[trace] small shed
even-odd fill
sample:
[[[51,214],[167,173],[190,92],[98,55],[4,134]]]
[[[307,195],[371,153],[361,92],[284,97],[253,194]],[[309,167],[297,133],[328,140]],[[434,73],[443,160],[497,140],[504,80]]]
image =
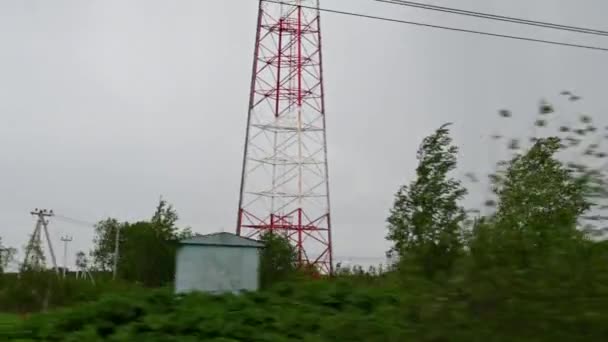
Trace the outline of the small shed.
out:
[[[238,236],[230,233],[223,232],[206,235],[198,235],[192,238],[181,241],[176,254],[176,264],[175,289],[176,293],[183,293],[197,291],[216,293],[230,292],[237,293],[243,290],[253,291],[258,289],[259,283],[258,271],[260,260],[260,250],[264,246],[261,242],[251,239]]]

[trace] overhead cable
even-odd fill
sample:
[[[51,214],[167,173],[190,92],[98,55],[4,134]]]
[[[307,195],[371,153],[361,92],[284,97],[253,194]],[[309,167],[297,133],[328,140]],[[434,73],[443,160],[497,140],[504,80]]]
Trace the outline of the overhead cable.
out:
[[[313,9],[323,12],[369,19],[417,26],[431,28],[481,35],[499,38],[547,44],[585,49],[593,50],[597,51],[608,52],[608,48],[596,46],[570,43],[525,37],[493,33],[482,31],[473,30],[437,25],[403,20],[399,19],[377,16],[345,11],[302,5],[297,5],[302,8]],[[268,3],[272,3],[290,6],[297,6],[293,4],[280,1],[270,0],[261,0]]]
[[[424,9],[461,15],[485,19],[507,22],[526,25],[534,26],[551,29],[560,30],[593,35],[608,36],[608,31],[572,26],[553,23],[534,20],[498,15],[480,12],[440,6],[421,3],[412,1],[398,0],[373,0],[377,2]]]

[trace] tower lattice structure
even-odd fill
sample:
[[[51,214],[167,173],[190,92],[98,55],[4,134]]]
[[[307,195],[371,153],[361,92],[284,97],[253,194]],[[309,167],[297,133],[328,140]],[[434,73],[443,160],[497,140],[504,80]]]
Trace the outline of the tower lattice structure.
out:
[[[327,153],[325,107],[324,98],[319,0],[288,0],[278,3],[261,0],[259,4],[257,29],[242,175],[237,228],[237,235],[254,238],[263,232],[272,231],[286,235],[296,247],[299,266],[313,265],[322,273],[331,273],[333,269]]]

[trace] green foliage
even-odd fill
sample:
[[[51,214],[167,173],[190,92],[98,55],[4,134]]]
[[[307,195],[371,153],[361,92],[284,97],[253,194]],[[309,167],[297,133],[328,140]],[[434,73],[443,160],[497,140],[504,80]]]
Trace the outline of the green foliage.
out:
[[[500,223],[505,223],[519,230],[532,225],[538,228],[547,227],[555,234],[555,224],[570,231],[574,230],[578,217],[589,209],[590,205],[585,196],[585,179],[579,179],[572,177],[571,172],[558,160],[553,156],[560,150],[560,139],[554,138],[539,139],[528,152],[511,160],[506,171],[495,179],[495,188],[500,203],[496,215],[496,220]],[[543,239],[547,237],[541,234],[539,238]]]
[[[161,199],[150,222],[161,237],[166,240],[180,240],[192,237],[192,231],[188,228],[181,230],[176,226],[176,223],[179,218],[178,214],[171,204],[162,199]]]
[[[123,224],[112,218],[108,218],[101,221],[96,224],[95,229],[94,248],[91,254],[93,258],[95,268],[101,271],[110,271],[113,269],[115,254],[114,256],[117,230],[122,228]]]
[[[105,296],[99,301],[32,317],[14,328],[7,340],[20,339],[55,341],[72,341],[85,337],[93,341],[194,341],[201,340],[224,341],[287,341],[292,340],[315,341],[483,341],[602,341],[608,332],[605,321],[608,317],[605,277],[598,277],[590,272],[598,270],[600,263],[606,261],[606,246],[588,245],[585,258],[590,267],[574,274],[579,279],[565,279],[548,284],[542,280],[556,280],[560,272],[549,272],[543,277],[532,277],[530,273],[504,273],[513,286],[500,292],[485,278],[455,277],[450,282],[439,284],[423,277],[388,274],[371,284],[348,278],[281,283],[265,292],[218,295],[195,294],[175,296],[167,290],[144,291],[130,294]],[[593,285],[586,291],[572,292],[572,286],[581,286],[585,281]]]
[[[408,186],[403,186],[396,195],[394,206],[388,219],[389,226],[387,239],[391,241],[394,245],[391,252],[396,252],[403,262],[410,262],[421,267],[428,276],[432,276],[439,271],[449,271],[457,257],[462,252],[463,240],[462,223],[466,216],[463,208],[457,203],[466,194],[466,190],[461,186],[460,181],[450,178],[448,174],[456,168],[457,147],[452,145],[448,130],[445,124],[433,134],[424,139],[417,155],[419,162],[416,172],[417,178]]]
[[[606,244],[587,241],[580,229],[580,222],[593,205],[593,198],[603,196],[597,187],[602,184],[603,175],[582,159],[575,162],[562,160],[569,150],[581,146],[588,151],[598,148],[594,142],[585,147],[582,140],[569,137],[534,137],[529,138],[533,145],[527,150],[519,144],[519,139],[511,139],[507,147],[517,151],[511,160],[499,162],[497,172],[489,176],[496,199],[486,201],[497,209],[494,213],[476,220],[470,244],[470,254],[460,260],[459,277],[451,280],[460,296],[464,297],[475,316],[487,323],[487,330],[502,336],[515,335],[507,329],[521,329],[516,340],[548,340],[552,338],[563,340],[594,340],[607,331],[598,323],[608,312],[594,304],[608,297],[606,282]],[[584,135],[591,130],[559,125],[558,134],[578,133]],[[552,114],[555,108],[544,102],[539,112],[543,115]],[[546,128],[548,123],[540,119],[536,126]],[[588,125],[592,120],[586,116],[580,120]],[[589,156],[586,151],[579,156]]]
[[[363,266],[358,265],[348,266],[344,266],[340,263],[338,263],[335,268],[334,272],[336,276],[345,277],[353,276],[358,277],[356,276],[363,277],[369,277],[371,278],[382,275],[385,273],[384,267],[381,263],[378,267],[373,266],[369,266],[367,270],[362,267]]]
[[[393,339],[408,336],[398,325],[387,329],[393,323],[397,323],[400,318],[396,314],[400,300],[395,294],[350,286],[346,283],[332,283],[321,281],[295,285],[287,283],[267,293],[247,293],[237,296],[228,294],[220,296],[193,294],[185,296],[174,296],[164,290],[129,296],[107,296],[97,302],[50,314],[34,316],[15,329],[10,338],[53,341],[69,341],[85,337],[93,341],[197,341],[201,340],[220,341],[283,341],[294,340],[317,341],[368,341]]]
[[[177,245],[177,241],[170,237],[164,237],[163,232],[158,230],[156,226],[150,222],[139,222],[132,224],[126,224],[121,228],[122,240],[120,248],[120,256],[118,266],[118,272],[120,279],[133,282],[137,282],[147,286],[162,286],[173,279],[175,264],[175,254]]]
[[[175,254],[178,241],[192,236],[190,229],[179,229],[176,225],[178,216],[174,208],[165,201],[161,199],[152,218],[148,221],[143,221],[132,223],[127,222],[121,223],[115,219],[109,218],[97,224],[96,229],[95,247],[92,253],[94,264],[98,270],[108,272],[113,270],[115,257],[116,237],[117,229],[119,232],[119,242],[118,275],[120,279],[141,284],[150,287],[162,286],[173,280],[175,264]]]
[[[83,251],[78,251],[76,254],[76,259],[75,263],[78,269],[80,270],[84,270],[88,269],[89,265],[89,261],[86,255]]]
[[[546,100],[541,100],[532,129],[532,136],[522,137],[508,137],[503,134],[494,134],[493,138],[497,142],[501,140],[506,143],[502,147],[513,152],[516,156],[525,154],[527,149],[532,149],[535,143],[542,139],[559,139],[559,149],[551,158],[562,163],[574,179],[585,187],[585,199],[590,207],[584,215],[578,215],[577,226],[587,237],[598,238],[606,237],[608,228],[604,227],[607,216],[605,212],[608,208],[608,166],[606,148],[606,140],[608,140],[608,126],[604,127],[603,131],[598,128],[594,118],[586,113],[564,113],[563,108],[571,108],[570,104],[564,107],[550,103]],[[494,210],[497,204],[498,198],[493,198],[496,194],[489,193],[485,201],[486,209]],[[510,163],[503,160],[497,163],[498,173],[489,175],[491,179],[496,180]],[[577,102],[582,98],[564,90],[559,96],[570,102]],[[501,110],[499,114],[502,120],[512,120],[515,115],[503,115],[507,111]],[[501,127],[509,127],[509,124],[501,123]],[[525,146],[528,140],[532,146]],[[558,104],[561,99],[554,99]]]
[[[0,313],[0,338],[4,338],[4,340],[7,340],[6,336],[14,333],[14,329],[20,324],[20,320],[18,315],[12,314],[8,314]]]
[[[41,272],[33,271],[26,271],[19,274],[5,274],[0,279],[0,312],[10,312],[23,313],[38,312],[50,309],[72,305],[97,299],[102,293],[107,293],[128,291],[135,287],[126,283],[112,282],[96,276],[95,284],[87,279],[77,279],[72,275],[68,275],[65,279],[50,271]]]
[[[260,287],[267,288],[279,282],[288,280],[294,276],[297,267],[296,263],[297,259],[296,249],[290,242],[286,236],[269,231],[261,235],[260,240],[265,246],[261,251],[260,262]]]
[[[0,339],[9,340],[79,341],[85,338],[91,341],[287,341],[291,340],[320,341],[604,341],[608,335],[608,241],[591,241],[581,230],[581,223],[592,209],[601,209],[600,201],[607,198],[604,173],[586,163],[565,163],[559,156],[575,140],[584,147],[584,155],[602,158],[599,143],[584,144],[575,139],[531,137],[528,149],[517,139],[508,139],[508,146],[518,153],[503,163],[491,178],[495,199],[488,200],[496,212],[475,218],[464,240],[464,211],[458,204],[465,192],[460,183],[447,175],[456,167],[456,147],[452,146],[447,129],[443,127],[425,140],[420,149],[416,181],[399,191],[389,219],[389,237],[401,259],[398,270],[387,270],[338,267],[333,278],[292,281],[296,257],[294,249],[283,235],[269,234],[262,237],[267,246],[262,257],[263,292],[213,296],[197,293],[178,297],[165,290],[106,296],[95,302],[32,317],[8,330],[0,328]],[[125,225],[125,246],[131,246],[130,264],[120,265],[133,281],[149,276],[129,267],[143,265],[146,273],[155,272],[151,265],[157,264],[164,270],[163,259],[171,258],[170,242],[176,238],[172,208],[161,204],[151,221]],[[540,106],[535,126],[544,129],[551,126],[549,117],[559,109],[544,100]],[[559,131],[587,136],[595,131],[590,116],[584,115],[580,120],[584,127],[560,126]],[[30,293],[45,294],[45,289],[0,294],[0,304],[9,298],[15,302],[26,301]],[[154,250],[148,261],[144,257],[145,245]],[[511,112],[504,110],[499,113],[504,118],[512,117]],[[580,99],[568,92],[572,101]],[[160,282],[161,276],[149,282]],[[47,280],[31,283],[44,284]]]
[[[477,261],[486,264],[510,265],[514,263],[522,267],[530,266],[533,259],[541,255],[546,256],[558,251],[562,253],[572,246],[579,244],[583,237],[577,229],[578,218],[590,208],[586,195],[586,179],[576,177],[554,156],[560,149],[559,138],[548,138],[538,140],[529,151],[512,159],[505,170],[497,172],[494,178],[494,188],[498,198],[497,212],[490,217],[485,218],[476,224],[470,249]]]
[[[14,248],[6,247],[2,244],[2,240],[0,237],[0,275],[4,273],[5,270],[11,262],[13,262],[17,251]]]

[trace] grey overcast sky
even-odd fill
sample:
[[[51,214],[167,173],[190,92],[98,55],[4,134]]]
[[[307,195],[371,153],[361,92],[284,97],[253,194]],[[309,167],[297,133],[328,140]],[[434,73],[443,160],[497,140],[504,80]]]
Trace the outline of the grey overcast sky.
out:
[[[150,218],[160,194],[175,206],[181,217],[180,224],[201,233],[234,229],[257,7],[257,0],[212,1],[208,0],[4,0],[0,2],[0,235],[7,246],[23,247],[35,222],[28,212],[34,208],[52,208],[59,214],[91,222],[110,216],[125,220]],[[444,122],[454,122],[453,135],[461,150],[461,170],[487,170],[498,157],[488,138],[495,130],[520,133],[529,128],[540,98],[552,99],[563,112],[585,111],[599,117],[607,114],[608,53],[498,39],[323,13],[325,72],[330,170],[335,249],[336,256],[382,257],[386,249],[385,219],[399,185],[412,180],[416,164],[415,152],[421,139]],[[435,0],[434,4],[607,30],[608,1],[603,0],[568,1],[564,0]],[[480,20],[375,3],[371,0],[324,0],[323,7],[431,23],[608,47],[608,37],[596,37]],[[58,249],[60,234],[73,235],[72,252],[91,247],[92,228],[53,219],[50,227]],[[585,98],[576,107],[557,98],[562,89],[570,89]],[[498,121],[497,109],[509,108],[516,114],[510,128]]]

